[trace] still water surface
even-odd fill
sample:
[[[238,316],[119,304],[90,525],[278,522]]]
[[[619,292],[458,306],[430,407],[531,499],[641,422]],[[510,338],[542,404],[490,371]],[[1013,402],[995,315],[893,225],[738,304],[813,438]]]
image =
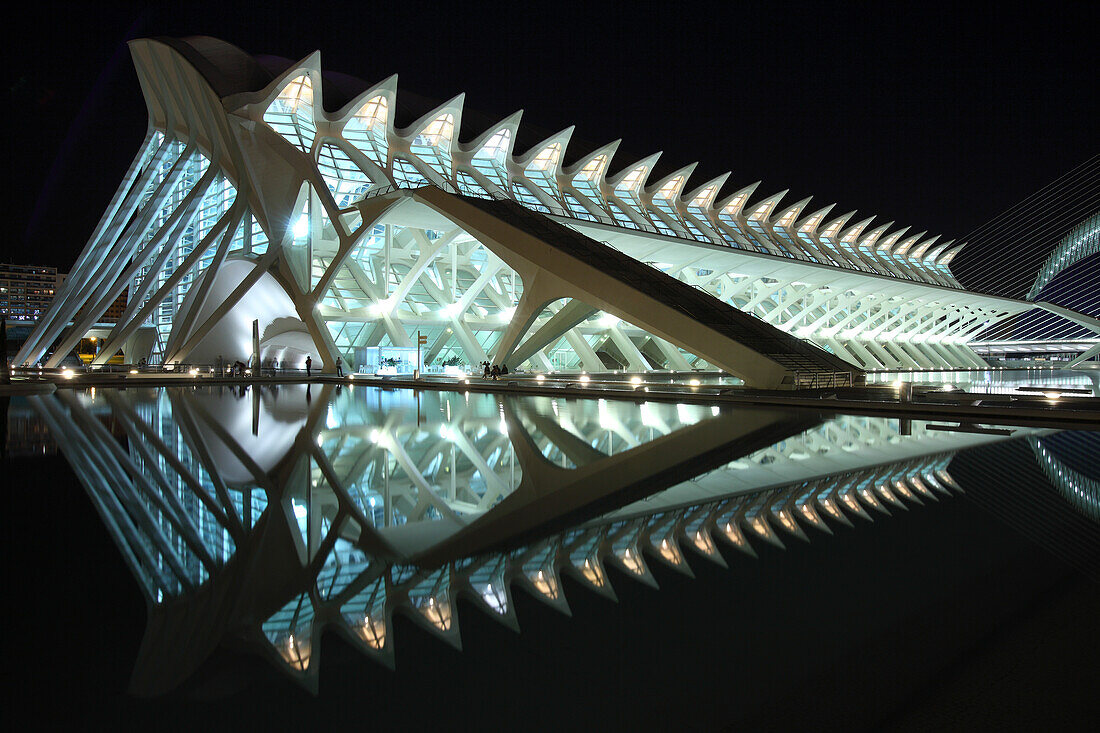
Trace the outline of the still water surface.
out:
[[[171,693],[227,643],[242,644],[307,688],[317,690],[321,631],[334,631],[361,654],[392,667],[398,615],[458,648],[458,599],[509,628],[519,628],[514,592],[521,590],[552,608],[569,612],[563,579],[608,598],[616,597],[608,570],[652,587],[665,571],[689,573],[701,562],[727,563],[807,542],[822,543],[867,523],[887,524],[900,514],[955,501],[960,493],[994,497],[1005,522],[1027,532],[1022,514],[1039,511],[1063,529],[1062,539],[1090,549],[1099,518],[1094,434],[1020,428],[988,433],[955,433],[926,422],[758,408],[352,387],[286,385],[277,387],[66,390],[13,401],[7,422],[23,436],[49,434],[82,484],[148,603],[148,628],[130,688],[142,695]],[[1080,552],[1059,555],[1075,572],[1092,573]],[[1029,480],[1016,485],[1003,467],[1026,464]],[[1033,535],[1032,539],[1058,554],[1058,547]],[[966,482],[955,474],[961,455]],[[1001,375],[998,387],[1017,385]]]

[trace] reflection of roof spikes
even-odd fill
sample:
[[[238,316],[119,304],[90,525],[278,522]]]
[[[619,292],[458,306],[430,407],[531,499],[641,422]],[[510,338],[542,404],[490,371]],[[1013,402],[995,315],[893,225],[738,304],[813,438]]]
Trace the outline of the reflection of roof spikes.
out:
[[[698,162],[693,162],[665,176],[651,185],[646,186],[646,193],[652,196],[669,182],[678,176],[682,176],[684,180],[680,185],[679,189],[676,193],[677,195],[682,192],[687,181],[692,173],[698,165]]]
[[[563,166],[563,172],[566,176],[571,177],[575,175],[594,159],[602,155],[606,156],[609,162],[613,159],[614,155],[622,141],[621,137],[593,151],[567,166]]]
[[[707,201],[701,202],[704,207],[710,206],[726,181],[732,172],[727,172],[704,183],[697,188],[682,196],[684,201],[690,202],[699,196],[710,186],[714,186],[713,190],[710,194]]]
[[[732,194],[716,204],[715,208],[720,210],[725,208],[733,203],[738,202],[734,210],[729,211],[732,215],[738,215],[743,208],[745,203],[760,184],[761,180],[756,182],[742,188]]]
[[[521,168],[525,168],[535,157],[549,146],[555,143],[561,143],[561,148],[563,153],[575,129],[575,125],[572,125],[556,133],[537,143],[527,150],[513,158],[514,163]],[[562,155],[559,153],[557,165],[560,169]]]
[[[475,152],[485,145],[490,138],[503,129],[508,129],[511,133],[508,145],[507,152],[510,156],[516,135],[524,110],[518,110],[496,123],[491,125],[472,139],[464,143],[459,142],[456,148],[464,152]]]
[[[403,130],[394,130],[398,136],[409,139],[413,137],[427,126],[434,120],[445,113],[450,112],[455,116],[454,126],[456,131],[460,128],[462,110],[466,93],[461,93],[443,103],[425,114]]]

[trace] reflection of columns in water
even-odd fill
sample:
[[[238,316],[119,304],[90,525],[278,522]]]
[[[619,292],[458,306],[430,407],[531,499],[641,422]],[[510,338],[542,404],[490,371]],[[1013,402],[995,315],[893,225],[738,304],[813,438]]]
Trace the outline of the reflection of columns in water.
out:
[[[165,390],[150,400],[132,392],[109,394],[109,409],[128,433],[127,449],[111,437],[75,393],[35,398],[147,593],[155,616],[198,624],[207,608],[238,608],[263,621],[265,637],[297,651],[290,666],[306,679],[317,673],[308,650],[322,626],[341,625],[378,659],[392,656],[392,613],[399,609],[451,641],[457,640],[456,598],[461,594],[504,623],[515,623],[511,589],[518,584],[557,608],[567,608],[558,573],[566,570],[600,593],[612,592],[604,567],[613,563],[644,582],[651,580],[645,559],[686,570],[685,549],[718,562],[717,539],[747,553],[760,541],[782,546],[782,538],[813,539],[854,521],[886,517],[892,510],[948,494],[951,449],[1001,440],[998,436],[937,433],[916,420],[905,436],[893,419],[840,416],[821,424],[794,419],[787,413],[652,403],[571,401],[433,392],[413,395],[398,391],[330,390],[311,404],[308,391],[285,386],[278,396],[254,386],[249,413],[217,390]],[[199,586],[220,602],[191,608],[186,599]],[[305,529],[305,558],[286,552],[300,525]],[[248,566],[233,562],[238,548],[247,550]],[[160,604],[171,596],[181,599],[171,612]],[[176,625],[157,626],[169,638]]]

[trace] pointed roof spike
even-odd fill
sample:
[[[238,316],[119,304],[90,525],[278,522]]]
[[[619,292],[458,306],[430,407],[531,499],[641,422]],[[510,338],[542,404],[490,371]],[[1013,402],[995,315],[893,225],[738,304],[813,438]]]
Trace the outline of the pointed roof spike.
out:
[[[905,255],[912,246],[922,237],[926,234],[926,230],[917,234],[907,237],[895,245],[891,253],[895,255]]]
[[[765,220],[774,208],[790,190],[786,189],[754,203],[748,207],[751,211],[749,218],[760,221]]]
[[[715,209],[720,210],[728,210],[727,213],[733,216],[739,215],[748,199],[756,189],[763,182],[759,180],[736,191],[732,194],[714,205]]]
[[[777,213],[772,224],[787,227],[791,227],[801,211],[805,208],[812,199],[812,195],[803,199]]]
[[[593,151],[579,159],[575,162],[563,167],[562,171],[565,176],[572,178],[584,168],[589,163],[593,160],[602,155],[606,156],[609,164],[622,141],[621,137]]]
[[[689,177],[698,165],[698,162],[693,162],[667,175],[656,182],[646,187],[646,193],[651,196],[658,192],[669,182],[673,180],[678,176],[682,176],[684,180],[679,185],[678,190],[673,193],[674,200],[684,188]]]
[[[923,260],[924,255],[933,244],[940,239],[941,235],[937,235],[925,240],[914,247],[912,251],[909,255],[912,259]]]
[[[851,217],[855,215],[856,210],[851,210],[832,219],[821,226],[821,236],[827,236],[831,238],[837,238],[839,232],[844,225]]]
[[[377,96],[383,95],[391,107],[396,97],[398,78],[398,74],[393,74],[354,97],[341,108],[331,114],[325,113],[326,118],[335,123],[341,128],[346,124],[365,103]],[[393,114],[388,115],[387,127],[391,124]]]
[[[522,108],[493,124],[467,142],[457,142],[456,149],[462,152],[475,152],[484,146],[490,138],[503,129],[507,129],[511,131],[507,152],[509,156],[514,145],[515,133],[519,126],[523,113]]]
[[[864,237],[859,243],[873,249],[876,242],[894,223],[892,220],[875,228]]]
[[[950,240],[939,244],[933,248],[926,254],[924,258],[926,262],[936,262],[938,257],[957,240]]]
[[[699,203],[704,208],[710,206],[732,172],[727,172],[704,183],[697,188],[684,195],[682,193],[682,199],[687,202],[693,202],[698,198],[706,191],[708,187],[713,186],[713,190],[708,195],[708,200]]]
[[[465,94],[464,92],[439,105],[416,120],[404,129],[394,131],[396,136],[407,140],[411,140],[434,120],[450,111],[455,117],[454,127],[456,131],[452,138],[452,146],[457,138],[457,131],[460,126],[462,109],[464,104]]]
[[[538,154],[554,143],[561,143],[561,149],[557,159],[556,167],[560,172],[562,156],[575,129],[575,125],[571,125],[537,143],[520,155],[511,157],[512,162],[520,168],[525,169]]]
[[[795,227],[798,231],[813,234],[824,218],[837,205],[833,203],[813,212],[795,223]]]
[[[646,170],[645,174],[639,182],[637,187],[640,190],[644,189],[646,180],[652,171],[654,165],[664,151],[660,151],[634,162],[612,176],[606,176],[606,180],[609,186],[613,189],[617,187],[620,182],[633,172],[644,166]]]
[[[888,253],[895,242],[912,227],[907,226],[893,232],[885,237],[878,246],[878,249],[886,251]]]
[[[235,111],[245,108],[247,112],[260,118],[290,82],[304,73],[310,77],[315,109],[320,108],[320,97],[322,86],[320,59],[320,51],[314,51],[296,63],[291,65],[261,90],[254,92],[244,92],[227,97],[222,101],[228,111]]]
[[[855,223],[842,231],[839,236],[840,240],[846,242],[852,242],[857,240],[859,236],[866,227],[876,216],[870,216],[865,219]]]
[[[948,250],[941,254],[939,260],[937,260],[937,264],[948,265],[958,253],[960,251],[966,246],[967,242],[963,242]]]

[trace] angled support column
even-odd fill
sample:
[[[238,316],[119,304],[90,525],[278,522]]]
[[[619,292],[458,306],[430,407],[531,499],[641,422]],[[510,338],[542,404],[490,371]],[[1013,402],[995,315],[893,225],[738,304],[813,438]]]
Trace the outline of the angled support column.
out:
[[[509,354],[505,354],[501,361],[503,363],[511,362],[517,367],[529,359],[538,351],[557,342],[564,334],[590,317],[597,309],[573,298],[566,304],[535,332]]]

